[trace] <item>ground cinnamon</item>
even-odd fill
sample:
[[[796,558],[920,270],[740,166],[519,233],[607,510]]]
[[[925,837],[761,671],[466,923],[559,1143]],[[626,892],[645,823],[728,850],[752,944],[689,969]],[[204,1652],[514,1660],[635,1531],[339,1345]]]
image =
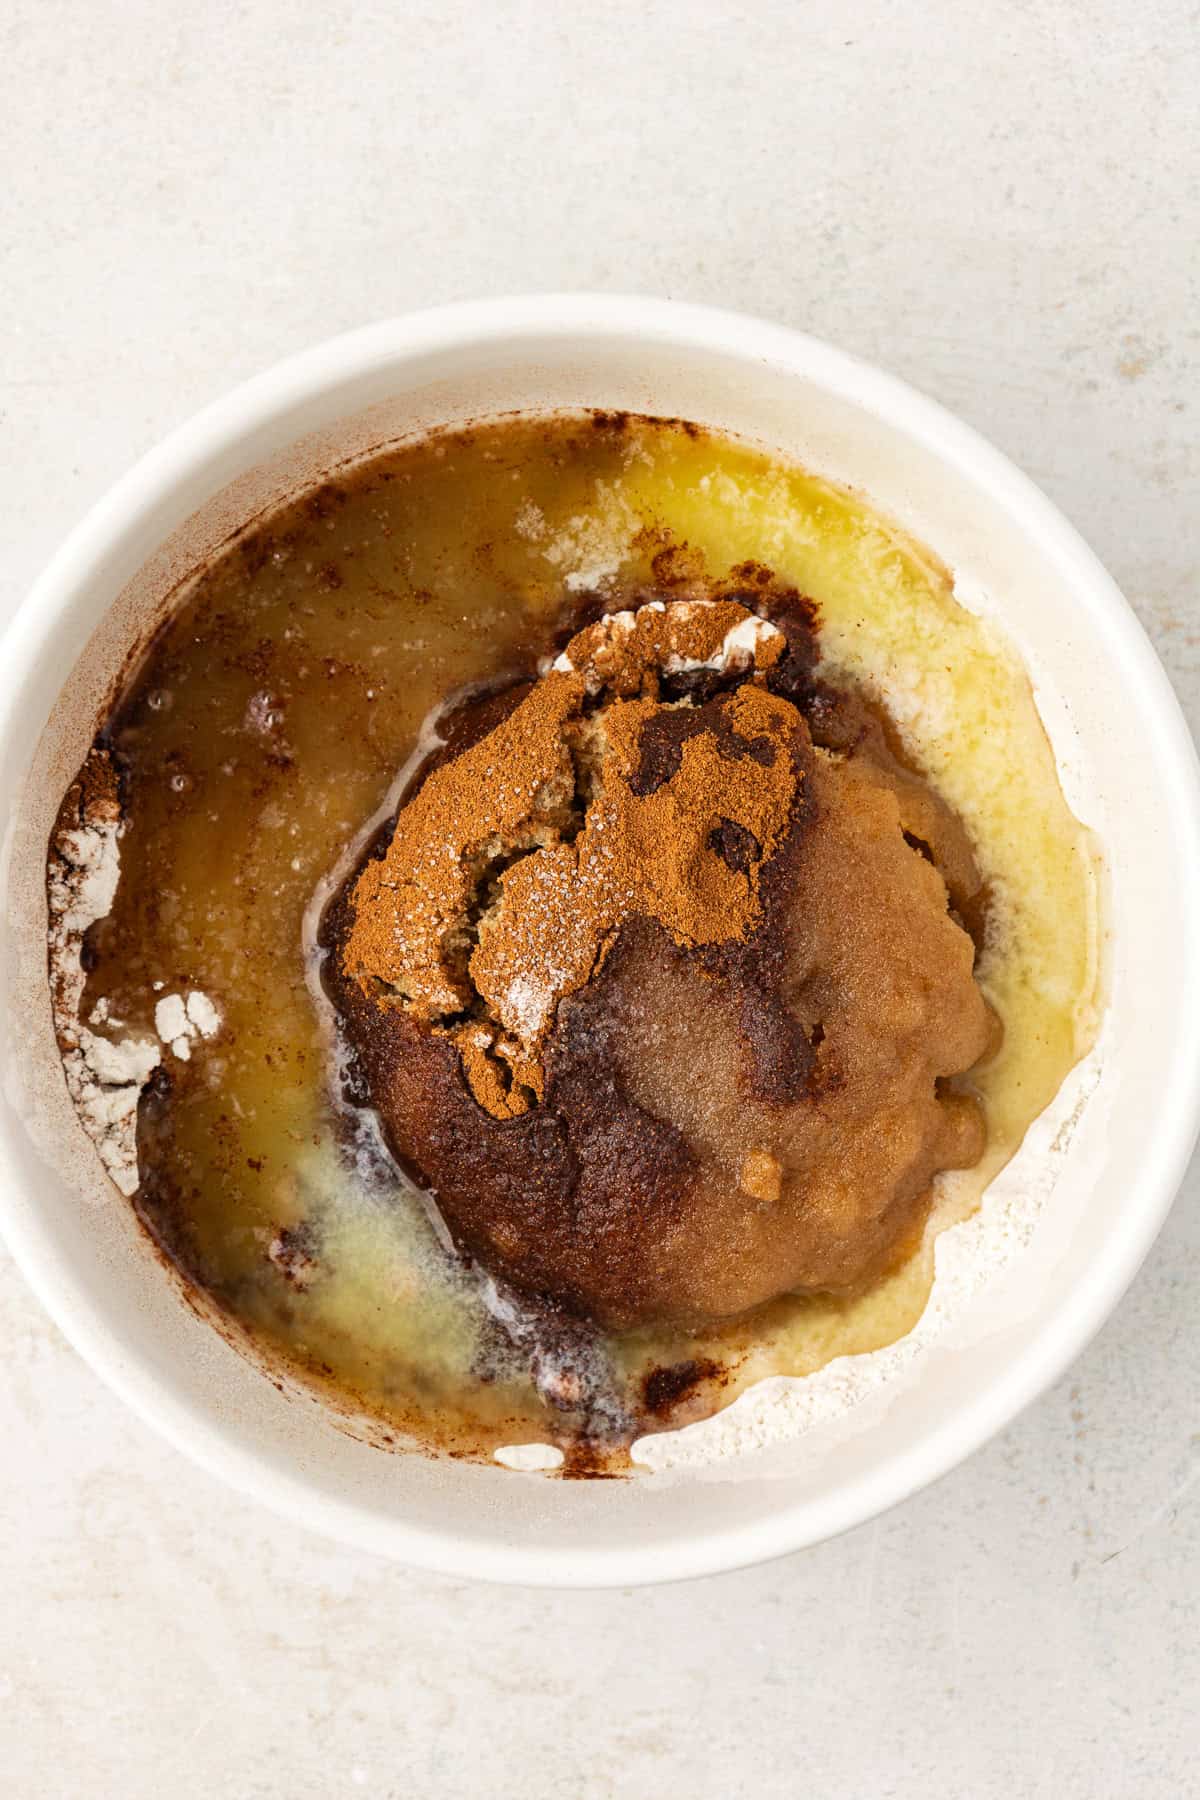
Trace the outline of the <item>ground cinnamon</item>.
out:
[[[783,633],[733,601],[661,603],[609,616],[577,634],[512,714],[474,745],[433,773],[399,814],[387,854],[365,866],[353,895],[354,923],[343,949],[343,969],[383,1006],[400,1005],[457,1043],[467,1081],[480,1104],[496,1117],[515,1117],[544,1094],[543,1047],[561,1000],[598,973],[623,921],[638,915],[659,923],[685,949],[744,939],[760,919],[759,874],[786,836],[801,775],[789,747],[799,719],[792,703],[767,691],[764,673],[784,651]],[[743,684],[702,704],[662,698],[662,679],[699,670],[743,674]]]

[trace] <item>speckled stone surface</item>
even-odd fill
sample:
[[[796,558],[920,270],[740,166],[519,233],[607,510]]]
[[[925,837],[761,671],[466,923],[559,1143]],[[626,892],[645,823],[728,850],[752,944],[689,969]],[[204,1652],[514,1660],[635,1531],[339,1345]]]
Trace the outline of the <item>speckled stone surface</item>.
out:
[[[639,290],[727,304],[804,327],[895,369],[978,426],[1042,483],[1104,557],[1148,627],[1195,725],[1200,721],[1200,620],[1196,541],[1200,25],[1186,0],[1058,4],[677,0],[587,8],[527,3],[185,6],[178,0],[15,0],[1,16],[0,235],[6,327],[0,338],[1,621],[82,509],[142,450],[199,405],[282,354],[379,315],[450,298],[543,287]],[[581,1596],[477,1589],[379,1564],[279,1524],[198,1473],[123,1411],[51,1328],[10,1263],[0,1258],[0,1787],[15,1800],[489,1795],[571,1800],[631,1795],[1112,1800],[1197,1793],[1195,1694],[1200,1681],[1200,1189],[1195,1166],[1160,1242],[1116,1315],[1070,1375],[998,1440],[927,1494],[841,1540],[761,1570],[666,1590]]]

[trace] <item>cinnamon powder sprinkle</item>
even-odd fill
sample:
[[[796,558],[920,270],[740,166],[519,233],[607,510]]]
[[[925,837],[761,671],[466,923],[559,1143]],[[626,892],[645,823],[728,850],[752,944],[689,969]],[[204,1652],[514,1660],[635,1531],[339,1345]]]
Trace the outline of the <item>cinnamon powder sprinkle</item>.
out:
[[[683,949],[745,939],[761,919],[760,872],[787,836],[801,775],[790,749],[798,715],[790,702],[767,691],[765,674],[786,648],[782,632],[733,601],[655,603],[613,614],[577,634],[519,705],[483,738],[434,771],[400,812],[386,855],[365,865],[353,892],[354,923],[343,948],[343,971],[382,1007],[403,1006],[428,1027],[454,1040],[474,1098],[494,1117],[516,1117],[544,1096],[543,1047],[562,999],[584,987],[602,966],[624,920],[640,915],[661,924]],[[743,674],[742,685],[705,704],[660,698],[661,678],[700,670]]]

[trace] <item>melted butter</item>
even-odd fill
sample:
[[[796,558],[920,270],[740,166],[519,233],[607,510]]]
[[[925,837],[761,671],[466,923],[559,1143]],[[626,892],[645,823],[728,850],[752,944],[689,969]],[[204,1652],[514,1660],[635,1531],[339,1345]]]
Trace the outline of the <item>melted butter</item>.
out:
[[[127,770],[128,821],[114,913],[97,930],[85,1011],[101,996],[133,1032],[151,1029],[157,995],[199,988],[221,1008],[223,1031],[185,1064],[166,1054],[172,1089],[140,1109],[141,1215],[169,1254],[268,1355],[407,1440],[475,1456],[523,1439],[570,1443],[571,1415],[549,1404],[530,1374],[537,1332],[448,1255],[419,1200],[330,1100],[330,1048],[301,947],[314,893],[383,802],[429,711],[452,689],[519,666],[537,652],[567,590],[647,581],[654,549],[684,543],[713,578],[752,558],[819,600],[826,666],[860,680],[884,700],[914,759],[965,818],[994,896],[980,977],[1006,1028],[1003,1050],[978,1076],[991,1134],[981,1167],[944,1181],[923,1243],[888,1279],[855,1300],[785,1300],[717,1332],[640,1332],[596,1348],[594,1371],[631,1396],[649,1369],[698,1359],[722,1368],[662,1421],[674,1424],[714,1409],[763,1374],[807,1374],[839,1355],[885,1346],[913,1326],[929,1296],[935,1230],[970,1211],[1095,1033],[1096,887],[1093,845],[1065,804],[1025,670],[994,627],[956,602],[948,573],[860,501],[744,445],[659,422],[510,421],[389,452],[254,526],[185,592],[112,721],[110,737]],[[292,1266],[278,1250],[298,1232],[312,1259]]]

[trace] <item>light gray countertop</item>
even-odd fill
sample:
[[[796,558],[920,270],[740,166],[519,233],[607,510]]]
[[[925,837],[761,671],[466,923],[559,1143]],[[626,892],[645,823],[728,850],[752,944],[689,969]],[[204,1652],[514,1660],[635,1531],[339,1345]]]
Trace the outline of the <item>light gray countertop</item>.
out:
[[[3,15],[0,224],[6,327],[0,342],[2,621],[68,528],[133,458],[196,407],[288,351],[378,316],[449,298],[554,287],[635,290],[720,303],[798,325],[888,366],[966,417],[1031,472],[1091,540],[1150,630],[1195,726],[1200,718],[1200,597],[1197,592],[1200,22],[1190,2],[898,0],[453,5],[16,0]],[[581,1595],[485,1590],[382,1565],[277,1522],[199,1473],[128,1415],[60,1339],[7,1261],[0,1260],[0,1781],[12,1799],[500,1795],[587,1800],[613,1795],[1108,1800],[1200,1793],[1195,1700],[1200,1681],[1200,1189],[1195,1167],[1158,1245],[1115,1317],[1060,1385],[969,1464],[889,1516],[819,1549],[749,1573],[659,1591]]]

